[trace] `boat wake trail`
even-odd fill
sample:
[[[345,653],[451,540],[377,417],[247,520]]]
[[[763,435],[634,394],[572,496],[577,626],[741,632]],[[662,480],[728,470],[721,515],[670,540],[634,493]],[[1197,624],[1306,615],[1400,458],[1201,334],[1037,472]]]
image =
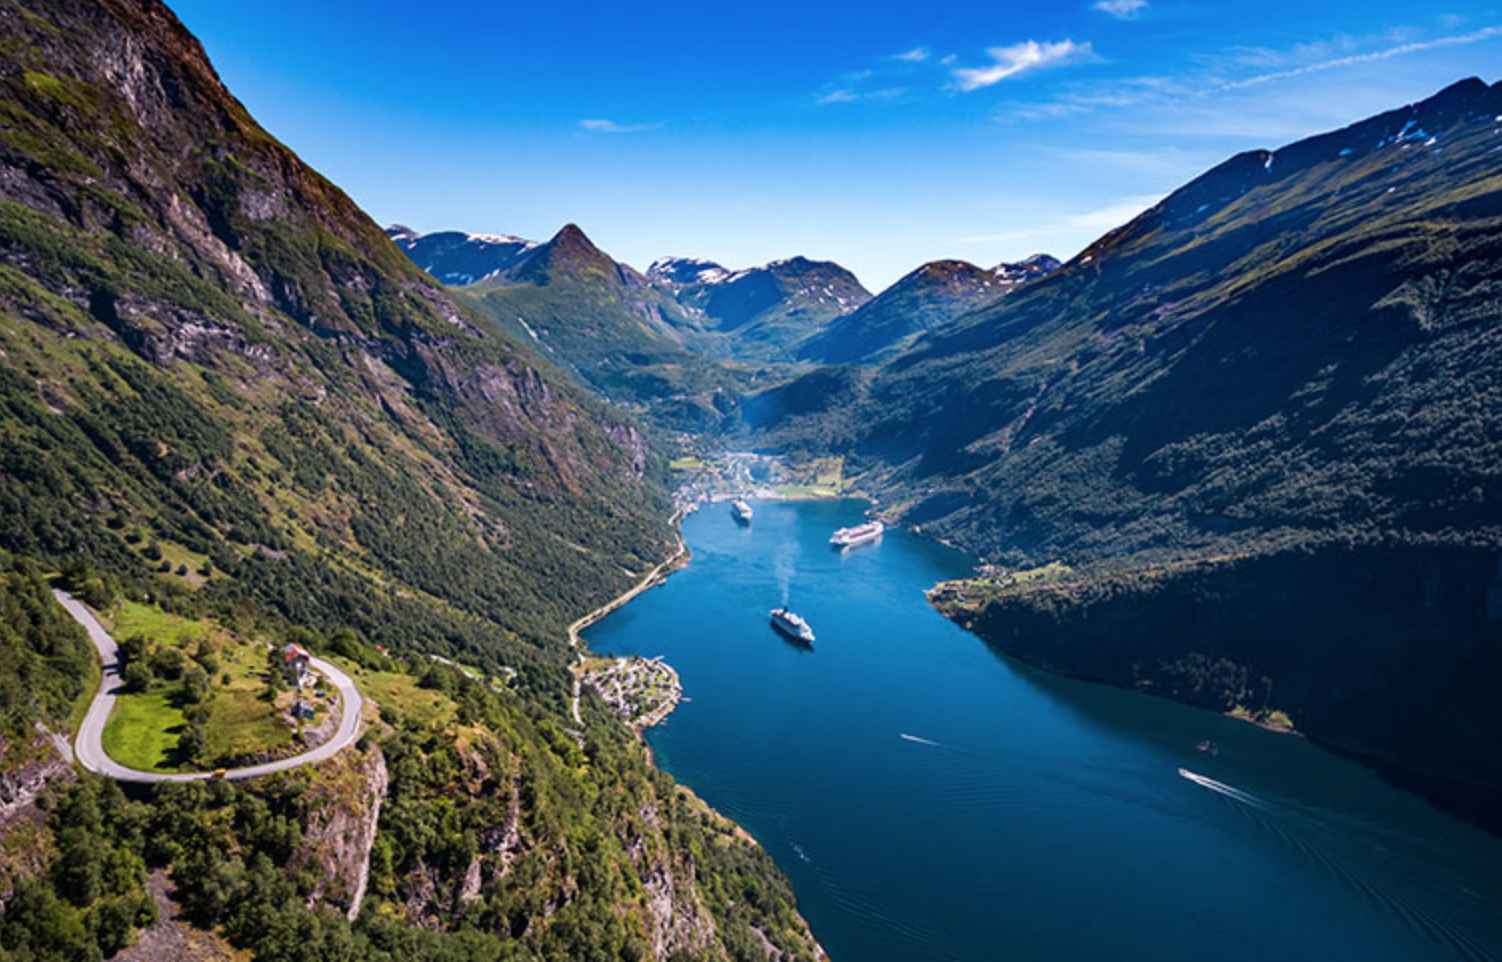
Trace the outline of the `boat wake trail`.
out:
[[[780,590],[781,606],[785,608],[789,605],[791,585],[796,574],[797,564],[801,550],[797,541],[789,541],[779,546],[774,559],[774,573]]]
[[[1267,806],[1262,800],[1253,795],[1208,777],[1179,767],[1178,774],[1182,777],[1202,787],[1242,803],[1258,809],[1266,810]]]
[[[922,737],[906,733],[899,733],[899,737],[904,740],[915,743],[935,747],[943,747],[941,743]]]

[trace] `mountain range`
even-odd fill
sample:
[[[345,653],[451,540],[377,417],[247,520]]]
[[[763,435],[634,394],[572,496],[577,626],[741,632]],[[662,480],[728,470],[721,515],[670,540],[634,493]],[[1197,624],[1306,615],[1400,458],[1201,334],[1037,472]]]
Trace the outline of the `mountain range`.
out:
[[[395,224],[385,232],[413,261],[522,341],[529,341],[591,386],[671,426],[711,432],[736,419],[737,398],[769,383],[784,383],[803,362],[831,363],[864,362],[895,350],[920,332],[947,322],[1057,268],[1058,260],[1044,255],[986,270],[960,261],[933,262],[918,269],[874,299],[851,272],[835,263],[794,257],[736,271],[702,258],[666,257],[654,261],[644,274],[604,253],[572,223],[544,244],[504,235],[443,232],[420,234]]]
[[[381,227],[253,119],[161,0],[7,0],[0,64],[0,710],[0,950],[85,959],[113,952],[154,922],[157,902],[223,956],[425,959],[680,958],[812,960],[822,956],[783,876],[760,847],[663,774],[600,698],[576,687],[570,624],[647,576],[673,551],[670,454],[734,446],[801,460],[837,458],[884,518],[972,550],[983,567],[931,592],[935,606],[1003,651],[1045,668],[1296,728],[1489,827],[1502,828],[1502,726],[1491,703],[1502,652],[1502,86],[1467,79],[1416,103],[1286,147],[1232,156],[1062,264],[1043,255],[992,268],[934,260],[874,297],[842,266],[798,256],[739,271],[699,258],[661,258],[643,272],[615,260],[570,223],[546,241]],[[270,779],[132,790],[78,772],[56,751],[98,669],[87,641],[52,603],[51,585],[74,589],[107,615],[127,604],[267,645],[293,639],[346,662],[375,702],[359,745],[340,762]],[[333,889],[355,875],[370,880],[365,906]]]

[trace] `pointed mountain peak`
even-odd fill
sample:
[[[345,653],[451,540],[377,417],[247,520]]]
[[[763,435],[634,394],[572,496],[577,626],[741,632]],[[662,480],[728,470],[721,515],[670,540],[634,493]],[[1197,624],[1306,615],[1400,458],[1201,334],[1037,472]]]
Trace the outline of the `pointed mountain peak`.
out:
[[[580,227],[573,223],[566,223],[548,243],[556,247],[578,247],[598,253],[598,249]]]

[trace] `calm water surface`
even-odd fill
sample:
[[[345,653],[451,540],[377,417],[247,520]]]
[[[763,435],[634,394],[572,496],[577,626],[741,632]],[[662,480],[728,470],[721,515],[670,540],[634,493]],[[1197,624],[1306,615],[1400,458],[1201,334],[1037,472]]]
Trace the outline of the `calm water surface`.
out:
[[[1502,958],[1502,843],[1387,786],[1369,771],[1296,739],[1149,697],[1045,676],[1006,659],[932,611],[921,592],[937,581],[969,571],[965,556],[903,532],[889,532],[880,544],[839,555],[825,545],[831,529],[861,520],[858,502],[758,503],[752,528],[737,528],[723,505],[710,506],[684,522],[693,563],[587,632],[591,648],[615,654],[664,655],[679,671],[690,700],[648,736],[660,764],[751,831],[792,879],[802,911],[835,962],[919,960],[1397,960]],[[770,630],[766,613],[785,596],[819,634],[814,652],[793,647]],[[1195,751],[1204,738],[1219,745],[1218,756]]]

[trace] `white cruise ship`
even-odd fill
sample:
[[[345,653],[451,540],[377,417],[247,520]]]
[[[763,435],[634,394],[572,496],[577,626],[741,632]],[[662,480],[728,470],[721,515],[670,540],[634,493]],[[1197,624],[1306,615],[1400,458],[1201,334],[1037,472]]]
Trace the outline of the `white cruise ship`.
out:
[[[833,547],[841,549],[877,540],[881,537],[884,531],[884,524],[879,521],[873,521],[861,525],[837,529],[828,542]]]
[[[806,621],[800,616],[785,608],[775,608],[770,613],[771,622],[774,628],[795,642],[811,646],[815,639],[814,632]]]

